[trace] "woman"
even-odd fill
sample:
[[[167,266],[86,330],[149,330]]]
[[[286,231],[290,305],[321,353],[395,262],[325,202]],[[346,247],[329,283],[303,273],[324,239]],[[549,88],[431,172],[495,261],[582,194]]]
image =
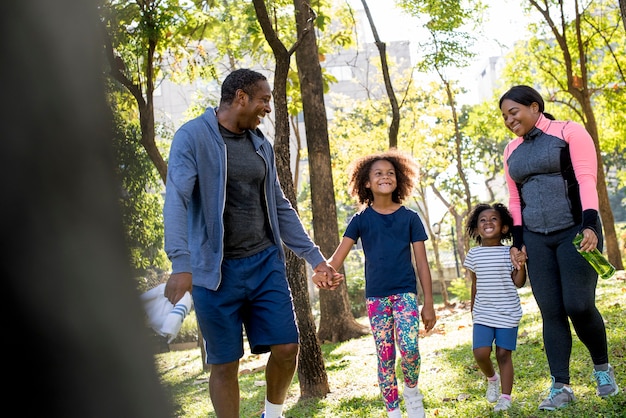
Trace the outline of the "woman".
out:
[[[598,214],[598,197],[596,187],[597,164],[595,147],[592,139],[583,126],[571,121],[557,121],[549,114],[544,112],[544,101],[538,92],[530,86],[513,86],[500,99],[499,104],[505,124],[517,137],[508,144],[504,153],[504,166],[509,195],[509,208],[514,220],[511,259],[516,268],[520,267],[515,257],[520,250],[528,256],[527,267],[532,290],[543,318],[543,339],[552,379],[549,396],[538,405],[540,410],[552,410],[566,406],[576,399],[570,385],[569,361],[572,345],[569,317],[579,338],[589,351],[593,364],[593,375],[597,384],[597,395],[604,398],[619,393],[613,370],[609,363],[605,325],[595,303],[595,291],[598,275],[577,251],[571,241],[579,231],[584,235],[581,245],[582,251],[590,251],[602,245],[602,230]]]

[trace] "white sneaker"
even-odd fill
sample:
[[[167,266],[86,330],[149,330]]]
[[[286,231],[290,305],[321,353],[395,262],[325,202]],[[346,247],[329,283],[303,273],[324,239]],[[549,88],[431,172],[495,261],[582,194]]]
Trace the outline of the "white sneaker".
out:
[[[388,418],[402,418],[402,414],[400,408],[397,408],[390,411],[387,411],[388,414]]]
[[[500,397],[497,402],[494,408],[495,412],[508,410],[511,407],[512,401],[505,398]]]
[[[425,412],[423,404],[423,394],[418,390],[416,394],[411,394],[409,389],[408,393],[405,389],[404,396],[405,404],[408,416],[408,418],[425,418]]]
[[[496,378],[497,379],[493,381],[487,380],[486,398],[490,403],[494,403],[499,399],[500,395],[500,377],[498,373],[495,373]]]

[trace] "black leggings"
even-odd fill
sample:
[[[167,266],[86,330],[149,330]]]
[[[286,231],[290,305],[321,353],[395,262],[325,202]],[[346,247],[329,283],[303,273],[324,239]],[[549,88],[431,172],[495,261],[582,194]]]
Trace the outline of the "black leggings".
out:
[[[556,382],[568,384],[570,379],[569,367],[572,345],[572,338],[568,317],[580,341],[587,347],[594,365],[608,363],[608,355],[606,331],[603,319],[595,304],[595,293],[598,277],[596,272],[576,250],[572,241],[580,227],[576,226],[546,235],[524,230],[524,240],[528,256],[527,266],[531,287],[543,319],[543,337],[546,354],[551,373]],[[601,250],[602,235],[598,245]]]

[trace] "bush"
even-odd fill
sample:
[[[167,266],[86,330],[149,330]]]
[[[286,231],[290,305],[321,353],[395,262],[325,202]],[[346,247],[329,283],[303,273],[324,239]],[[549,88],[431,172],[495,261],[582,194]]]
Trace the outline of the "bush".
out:
[[[451,281],[451,283],[448,287],[447,290],[461,301],[469,301],[471,298],[471,290],[468,286],[464,279],[459,277]]]

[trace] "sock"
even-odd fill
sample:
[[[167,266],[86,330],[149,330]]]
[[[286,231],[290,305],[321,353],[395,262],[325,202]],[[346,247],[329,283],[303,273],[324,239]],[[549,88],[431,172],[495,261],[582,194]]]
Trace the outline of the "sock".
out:
[[[506,399],[510,401],[511,399],[511,395],[509,394],[501,394],[501,396],[499,397]]]
[[[554,384],[554,388],[557,389],[559,389],[565,386],[565,384],[560,382],[555,382]]]
[[[402,414],[400,408],[397,408],[389,411],[387,411],[388,417],[389,418],[402,418]]]
[[[265,418],[280,418],[282,413],[283,408],[283,404],[274,404],[270,403],[266,398],[265,403]]]
[[[607,363],[603,363],[605,364],[595,365],[594,366],[594,370],[597,371],[607,371],[609,367],[609,364]]]
[[[491,377],[488,377],[487,380],[492,382],[497,380],[499,376],[498,375],[497,373],[493,373],[495,374]]]

